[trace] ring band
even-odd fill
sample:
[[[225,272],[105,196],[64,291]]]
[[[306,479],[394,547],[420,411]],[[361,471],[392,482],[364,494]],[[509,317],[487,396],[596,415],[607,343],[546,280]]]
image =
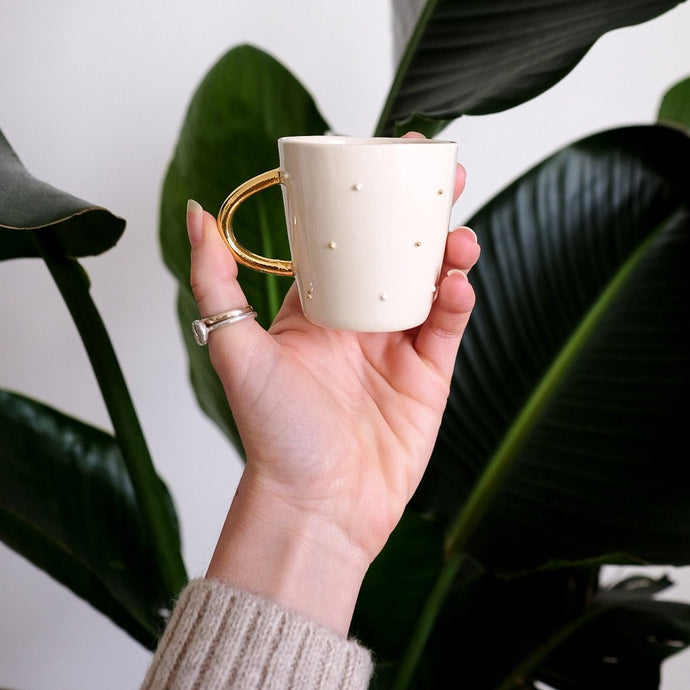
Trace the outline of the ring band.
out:
[[[192,326],[195,340],[197,344],[202,346],[207,344],[209,333],[215,329],[236,323],[246,318],[253,318],[258,315],[251,305],[248,304],[243,307],[220,313],[207,317],[193,321]]]

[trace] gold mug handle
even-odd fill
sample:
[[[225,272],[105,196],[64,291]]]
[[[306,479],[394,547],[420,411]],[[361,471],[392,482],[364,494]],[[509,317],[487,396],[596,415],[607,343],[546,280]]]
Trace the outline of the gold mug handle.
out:
[[[285,173],[277,168],[256,176],[245,182],[235,189],[224,201],[219,212],[217,222],[218,229],[234,258],[240,263],[258,271],[283,276],[295,276],[292,261],[268,258],[252,252],[241,245],[235,236],[232,223],[234,215],[240,204],[253,194],[278,184],[284,184]]]

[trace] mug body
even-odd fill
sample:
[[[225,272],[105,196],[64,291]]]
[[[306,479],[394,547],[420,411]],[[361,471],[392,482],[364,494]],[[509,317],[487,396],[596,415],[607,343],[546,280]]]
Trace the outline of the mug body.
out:
[[[293,266],[303,311],[310,321],[325,327],[369,332],[405,330],[421,324],[429,313],[439,277],[449,225],[456,171],[457,143],[437,140],[325,136],[284,137],[278,141],[286,218]]]

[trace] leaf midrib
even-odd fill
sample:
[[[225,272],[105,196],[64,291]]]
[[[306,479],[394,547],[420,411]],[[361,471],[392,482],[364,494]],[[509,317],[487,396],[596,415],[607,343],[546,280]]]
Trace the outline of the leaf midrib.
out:
[[[420,13],[412,33],[408,41],[407,46],[399,62],[393,82],[388,92],[387,98],[375,129],[375,136],[382,136],[385,132],[392,108],[408,69],[413,56],[421,40],[423,34],[432,15],[438,0],[428,0]]]

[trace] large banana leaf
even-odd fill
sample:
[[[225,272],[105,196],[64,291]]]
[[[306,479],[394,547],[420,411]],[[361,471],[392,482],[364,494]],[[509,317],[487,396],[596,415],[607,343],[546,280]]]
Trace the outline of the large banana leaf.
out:
[[[277,139],[286,135],[323,134],[328,128],[307,91],[282,65],[261,51],[250,46],[240,46],[226,53],[206,75],[191,101],[163,187],[160,227],[160,238],[165,262],[179,282],[178,313],[189,358],[192,383],[201,407],[234,442],[238,441],[222,387],[210,364],[207,351],[198,347],[193,339],[190,323],[200,316],[189,285],[189,247],[185,225],[185,206],[188,198],[194,198],[215,215],[228,194],[243,181],[278,165]],[[236,217],[235,231],[245,245],[263,256],[290,258],[281,195],[279,189],[269,189],[246,202]],[[263,274],[240,267],[240,280],[249,302],[257,311],[264,327],[271,323],[292,281]]]
[[[451,592],[448,605],[440,619],[411,687],[444,687],[443,680],[455,667],[458,650],[462,650],[462,684],[477,690],[512,690],[516,688],[533,688],[533,681],[540,680],[559,690],[630,688],[637,690],[658,690],[661,663],[671,655],[686,647],[690,641],[690,604],[656,600],[653,595],[671,583],[640,577],[631,578],[610,589],[599,589],[596,569],[578,568],[544,572],[508,581],[486,576]]]
[[[60,250],[63,255],[73,258],[99,254],[114,246],[124,231],[125,221],[107,210],[75,197],[33,177],[25,168],[0,130],[0,260],[23,257],[39,257],[40,253],[32,234],[39,233],[51,236],[51,240]]]
[[[664,660],[690,645],[690,605],[682,602],[653,600],[652,596],[672,583],[662,580],[657,582],[641,576],[625,580],[612,588],[596,592],[590,605],[580,619],[572,621],[567,629],[559,631],[544,645],[548,648],[559,635],[568,634],[567,642],[546,656],[537,676],[542,680],[564,690],[583,688],[594,690],[609,690],[613,688],[634,688],[638,690],[657,690],[661,681],[660,666]]]
[[[687,411],[690,407],[690,173],[685,161],[690,154],[690,138],[671,128],[651,126],[625,128],[597,134],[566,148],[529,172],[488,204],[470,222],[479,235],[483,255],[473,275],[477,303],[458,358],[453,386],[435,452],[414,504],[420,509],[444,515],[451,521],[447,552],[469,551],[487,567],[505,573],[543,566],[555,561],[601,560],[690,564],[690,464],[685,461]]]
[[[0,539],[105,614],[141,643],[152,649],[164,621],[164,609],[170,605],[170,598],[142,526],[140,509],[117,443],[112,436],[28,398],[5,391],[0,393]],[[168,497],[168,519],[176,525],[176,518]]]
[[[655,580],[642,576],[631,577],[611,588],[600,588],[597,567],[577,567],[543,571],[507,580],[482,573],[479,568],[469,569],[452,586],[423,653],[409,677],[401,681],[397,671],[404,656],[410,616],[421,615],[417,584],[428,580],[433,565],[438,562],[438,550],[422,543],[423,532],[432,538],[431,544],[438,545],[431,523],[422,528],[420,520],[411,521],[408,513],[396,538],[405,541],[386,551],[374,565],[377,575],[367,578],[356,609],[353,626],[356,636],[376,651],[377,669],[371,688],[447,688],[449,678],[462,677],[462,685],[478,690],[534,689],[533,680],[540,680],[559,690],[630,688],[637,690],[658,690],[661,662],[690,645],[690,604],[658,600],[653,597],[673,583],[667,578]]]
[[[398,69],[377,127],[377,132],[388,134],[414,128],[431,135],[439,131],[450,121],[464,114],[483,114],[501,111],[531,99],[548,89],[570,72],[600,36],[614,29],[643,22],[659,15],[676,6],[681,0],[492,0],[395,0],[393,17]]]

